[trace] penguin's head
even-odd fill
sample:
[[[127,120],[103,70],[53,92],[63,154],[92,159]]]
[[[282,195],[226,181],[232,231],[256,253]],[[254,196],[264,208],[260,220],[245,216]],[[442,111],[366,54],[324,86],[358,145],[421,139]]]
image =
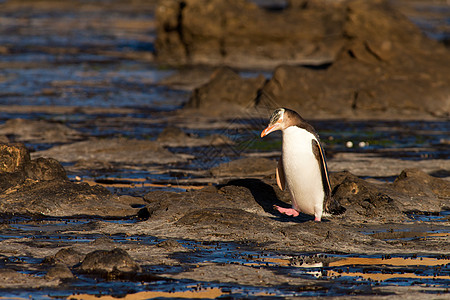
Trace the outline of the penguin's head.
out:
[[[282,108],[278,108],[271,114],[269,125],[262,131],[261,136],[262,137],[263,137],[274,131],[279,130],[283,130],[284,128],[284,116],[286,109]]]

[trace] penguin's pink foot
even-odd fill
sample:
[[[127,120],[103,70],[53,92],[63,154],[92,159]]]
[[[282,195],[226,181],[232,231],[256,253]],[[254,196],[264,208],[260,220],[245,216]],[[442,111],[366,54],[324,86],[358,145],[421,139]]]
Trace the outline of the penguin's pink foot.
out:
[[[278,211],[283,214],[290,216],[297,217],[299,214],[300,213],[296,210],[292,208],[284,208],[276,205],[272,206]]]

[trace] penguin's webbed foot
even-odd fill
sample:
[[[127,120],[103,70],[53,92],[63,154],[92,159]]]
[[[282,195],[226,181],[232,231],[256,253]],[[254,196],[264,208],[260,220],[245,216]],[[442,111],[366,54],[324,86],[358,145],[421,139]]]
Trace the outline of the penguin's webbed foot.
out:
[[[292,208],[285,208],[275,205],[274,204],[274,209],[283,214],[290,216],[297,217],[299,214],[300,213],[296,210]]]

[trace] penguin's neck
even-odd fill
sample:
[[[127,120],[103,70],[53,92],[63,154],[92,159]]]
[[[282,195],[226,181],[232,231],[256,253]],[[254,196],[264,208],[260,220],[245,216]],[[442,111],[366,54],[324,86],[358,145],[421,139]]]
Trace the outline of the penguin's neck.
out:
[[[287,159],[293,155],[296,156],[297,153],[306,153],[304,152],[312,153],[312,139],[316,140],[315,136],[311,133],[305,129],[295,126],[290,126],[282,131],[282,135],[283,141],[282,145],[283,159]]]

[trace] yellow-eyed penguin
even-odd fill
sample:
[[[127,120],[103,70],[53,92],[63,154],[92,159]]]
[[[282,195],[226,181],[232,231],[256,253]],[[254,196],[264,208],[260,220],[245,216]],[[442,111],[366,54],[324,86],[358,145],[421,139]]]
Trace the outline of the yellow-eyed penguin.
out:
[[[320,144],[318,135],[312,126],[305,121],[299,114],[292,110],[284,108],[278,108],[272,113],[268,127],[261,132],[261,138],[278,129],[282,131],[282,155],[279,160],[276,171],[277,184],[282,191],[287,186],[292,197],[292,208],[285,208],[275,205],[274,208],[280,212],[287,215],[296,217],[301,212],[315,216],[315,221],[321,221],[322,215],[324,211],[329,212],[333,201],[331,197],[331,190],[326,162],[324,152]]]

